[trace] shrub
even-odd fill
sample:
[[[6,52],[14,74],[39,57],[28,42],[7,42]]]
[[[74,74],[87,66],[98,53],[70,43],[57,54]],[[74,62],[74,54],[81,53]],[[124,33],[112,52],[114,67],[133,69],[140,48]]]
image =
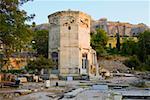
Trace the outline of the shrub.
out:
[[[39,72],[43,69],[48,69],[53,68],[55,64],[52,60],[53,59],[48,59],[42,56],[37,57],[36,59],[32,60],[29,61],[27,66],[26,69],[29,70],[33,71],[37,70],[37,72]]]
[[[3,70],[0,72],[4,73],[8,73],[17,74],[22,73],[22,70]]]
[[[139,65],[140,67],[140,62],[138,58],[136,57],[138,56],[133,55],[135,56],[130,57],[127,61],[126,59],[124,63],[127,67],[132,68],[136,69],[134,70],[138,69]]]
[[[141,63],[139,67],[138,66],[137,70],[142,71],[150,71],[150,66],[149,65],[145,63]]]

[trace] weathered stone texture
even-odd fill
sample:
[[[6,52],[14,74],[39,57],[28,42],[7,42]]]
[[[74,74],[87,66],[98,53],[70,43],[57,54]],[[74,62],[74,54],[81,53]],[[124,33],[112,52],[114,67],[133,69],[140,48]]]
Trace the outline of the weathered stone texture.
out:
[[[58,61],[58,69],[60,70],[60,74],[62,75],[67,74],[65,75],[72,74],[70,75],[77,74],[75,75],[84,74],[89,74],[89,66],[93,66],[92,65],[91,57],[94,53],[96,57],[96,52],[93,50],[91,50],[90,43],[90,23],[91,17],[88,15],[82,12],[76,11],[72,11],[68,10],[70,11],[65,11],[57,12],[48,16],[50,25],[49,32],[49,57],[53,58],[52,59],[56,58]],[[53,52],[58,53],[58,57],[56,57],[52,56],[52,53],[55,53]]]
[[[109,36],[115,36],[118,32],[117,27],[119,30],[119,32],[121,36],[136,36],[140,33],[145,31],[145,30],[149,29],[147,25],[146,27],[146,25],[142,23],[138,24],[132,24],[123,22],[119,22],[107,21],[107,20],[106,18],[102,18],[98,20],[92,20],[91,27],[91,31],[95,31],[96,28],[100,28],[105,30]]]

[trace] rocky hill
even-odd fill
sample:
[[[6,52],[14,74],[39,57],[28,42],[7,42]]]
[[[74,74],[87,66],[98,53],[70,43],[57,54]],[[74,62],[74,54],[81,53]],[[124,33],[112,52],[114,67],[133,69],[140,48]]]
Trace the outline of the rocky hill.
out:
[[[115,72],[119,71],[120,72],[126,72],[130,69],[123,64],[123,63],[125,59],[129,59],[125,57],[115,56],[110,56],[108,57],[103,57],[100,59],[98,61],[99,66],[103,69],[105,69],[111,72]]]
[[[109,21],[105,18],[102,18],[98,20],[92,20],[91,23],[91,31],[95,31],[96,28],[101,28],[105,30],[108,34],[110,36],[114,36],[117,34],[115,33],[120,33],[120,36],[136,36],[140,33],[144,32],[146,30],[150,28],[146,25],[142,23],[136,24],[132,24],[125,22],[117,22]]]
[[[49,30],[49,24],[47,23],[43,23],[45,24],[40,24],[35,26],[34,28],[33,26],[33,30],[43,30],[43,29],[45,30]]]
[[[108,34],[110,36],[115,36],[118,32],[119,30],[120,35],[123,36],[135,36],[142,32],[143,32],[148,29],[150,28],[146,25],[142,23],[136,24],[132,24],[123,22],[119,22],[107,21],[107,19],[105,18],[103,18],[99,20],[91,20],[91,32],[93,32],[97,29],[95,28],[100,28],[105,30]],[[44,24],[37,25],[32,29],[35,30],[43,30],[41,29],[49,30],[49,25],[48,23],[44,23]]]

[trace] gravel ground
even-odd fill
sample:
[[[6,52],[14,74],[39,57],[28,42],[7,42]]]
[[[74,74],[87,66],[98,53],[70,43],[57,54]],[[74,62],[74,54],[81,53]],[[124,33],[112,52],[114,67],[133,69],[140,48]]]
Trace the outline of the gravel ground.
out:
[[[37,83],[33,82],[25,83],[18,89],[29,89],[34,91],[30,94],[25,95],[17,96],[13,98],[9,98],[7,99],[3,98],[0,94],[0,100],[58,100],[53,98],[52,98],[46,95],[50,95],[57,94],[55,95],[63,94],[67,89],[69,92],[69,88],[79,88],[79,84],[80,85],[83,83],[84,85],[85,85],[89,83],[91,83],[91,81],[82,81],[82,82],[82,83],[80,83],[81,81],[67,81],[54,80],[50,82],[51,86],[51,87],[47,89],[43,86],[45,86],[45,83]],[[64,98],[61,100],[105,100],[109,97],[108,94],[108,93],[101,92],[97,90],[88,90],[84,91],[76,95],[77,96],[71,99],[68,99]],[[128,84],[140,79],[137,78],[135,77],[113,77],[113,78],[106,80],[112,83]],[[56,82],[58,82],[58,83],[60,87],[55,87]],[[0,91],[5,90],[11,90],[11,88],[7,88],[9,89],[0,89]],[[100,80],[103,81],[107,81],[105,80]]]
[[[110,79],[107,79],[112,83],[116,83],[125,84],[129,84],[134,82],[140,80],[139,78],[135,77],[114,77]]]
[[[106,100],[108,98],[108,94],[107,93],[101,92],[97,90],[89,90],[85,91],[77,95],[74,100]]]
[[[51,99],[47,96],[45,96],[53,93],[45,92],[36,92],[38,93],[34,93],[22,96],[16,98],[13,100],[53,100]]]

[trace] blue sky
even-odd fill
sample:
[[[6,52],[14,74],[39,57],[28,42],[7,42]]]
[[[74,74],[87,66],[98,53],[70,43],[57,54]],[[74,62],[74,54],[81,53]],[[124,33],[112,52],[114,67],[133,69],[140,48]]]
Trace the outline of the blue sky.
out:
[[[96,20],[104,17],[111,21],[129,22],[133,24],[142,23],[144,23],[150,26],[150,0],[34,0],[33,2],[29,2],[23,5],[22,8],[22,9],[26,10],[28,14],[36,14],[36,15],[33,21],[37,22],[35,23],[37,24],[48,23],[48,19],[47,16],[57,11],[67,10],[69,9],[74,10],[78,10],[86,13],[90,15],[91,15],[92,18]]]

